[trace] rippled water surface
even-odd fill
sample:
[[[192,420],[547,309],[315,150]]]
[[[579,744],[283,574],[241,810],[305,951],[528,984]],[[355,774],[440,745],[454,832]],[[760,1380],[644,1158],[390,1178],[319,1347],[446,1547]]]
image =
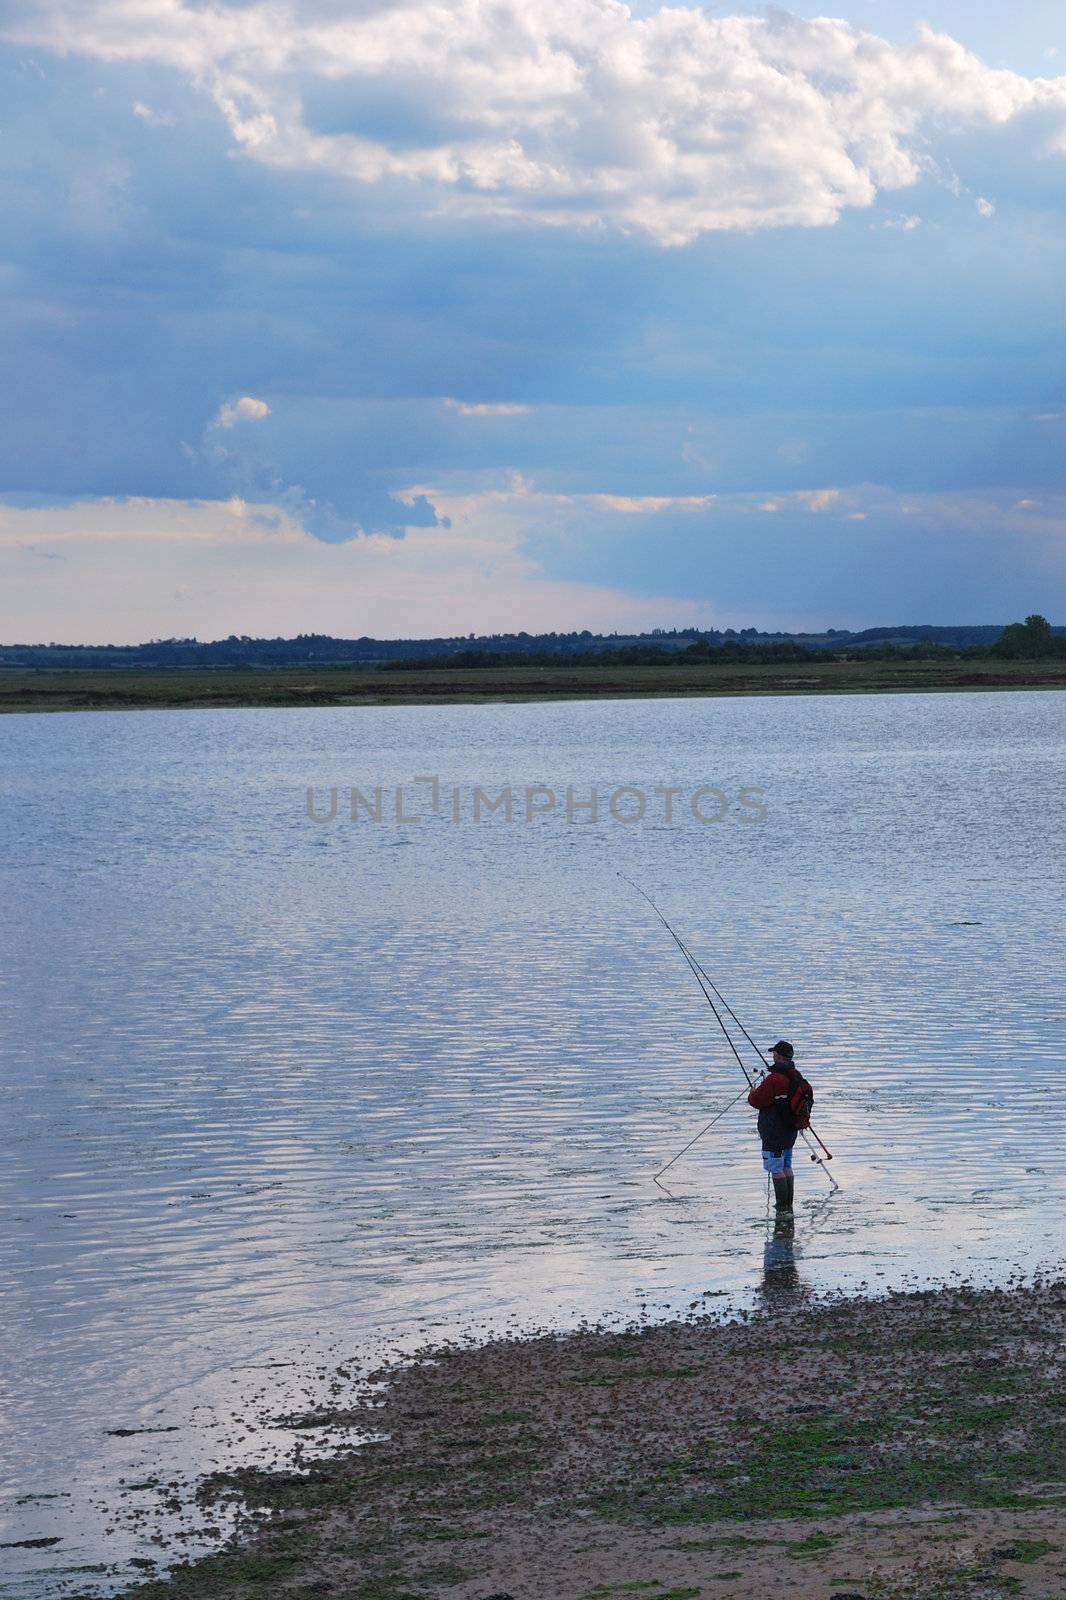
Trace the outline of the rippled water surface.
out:
[[[0,1255],[4,1339],[3,1542],[55,1537],[56,1546],[5,1550],[8,1595],[41,1596],[111,1583],[137,1541],[106,1530],[119,1479],[200,1470],[268,1449],[271,1429],[233,1428],[234,1414],[276,1415],[297,1398],[307,1362],[406,1348],[471,1327],[521,1327],[684,1308],[707,1290],[752,1304],[781,1285],[751,1114],[741,1102],[656,1187],[651,1176],[740,1087],[739,1071],[676,948],[618,870],[650,889],[759,1042],[790,1036],[818,1094],[816,1125],[832,1149],[840,1194],[805,1160],[789,1292],[883,1287],[968,1272],[998,1280],[1060,1256],[1063,1188],[1063,784],[1066,773],[1066,698],[1052,693],[985,694],[25,716],[0,720],[5,956],[0,972],[5,1186]],[[695,822],[687,799],[698,786],[718,786],[730,803],[721,823]],[[515,789],[515,815],[470,816],[477,786]],[[649,796],[642,822],[614,821],[606,797],[623,784]],[[348,814],[349,786],[385,788],[381,822]],[[546,785],[560,798],[553,813],[522,819],[525,786]],[[765,821],[742,821],[743,786],[764,790]],[[600,815],[564,810],[567,784],[580,801],[599,788]],[[335,820],[307,817],[307,785],[322,816],[337,785]],[[681,789],[669,824],[656,785]]]

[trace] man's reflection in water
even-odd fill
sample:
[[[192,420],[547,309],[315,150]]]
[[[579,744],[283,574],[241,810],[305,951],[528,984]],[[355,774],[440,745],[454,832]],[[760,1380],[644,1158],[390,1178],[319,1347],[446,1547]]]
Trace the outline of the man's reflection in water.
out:
[[[790,1216],[773,1220],[772,1234],[764,1244],[764,1276],[758,1292],[769,1310],[775,1307],[793,1306],[810,1297],[812,1288],[800,1275],[797,1263],[795,1240],[795,1219]]]

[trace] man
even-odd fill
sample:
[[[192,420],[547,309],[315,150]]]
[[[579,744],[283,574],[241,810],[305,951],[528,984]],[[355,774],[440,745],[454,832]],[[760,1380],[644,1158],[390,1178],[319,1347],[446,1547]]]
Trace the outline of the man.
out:
[[[773,1069],[749,1092],[748,1103],[759,1112],[757,1127],[762,1143],[764,1169],[772,1178],[775,1195],[775,1207],[779,1214],[793,1211],[794,1179],[792,1169],[792,1151],[797,1135],[796,1122],[789,1106],[789,1096],[792,1084],[794,1050],[792,1044],[780,1039],[772,1048]]]

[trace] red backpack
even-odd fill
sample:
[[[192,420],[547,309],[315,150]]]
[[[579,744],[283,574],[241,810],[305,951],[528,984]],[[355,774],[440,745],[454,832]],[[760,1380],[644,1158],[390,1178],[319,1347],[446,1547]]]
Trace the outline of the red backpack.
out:
[[[777,1071],[782,1072],[788,1077],[789,1090],[784,1104],[798,1131],[809,1127],[814,1100],[814,1089],[793,1064],[787,1068],[775,1067]]]

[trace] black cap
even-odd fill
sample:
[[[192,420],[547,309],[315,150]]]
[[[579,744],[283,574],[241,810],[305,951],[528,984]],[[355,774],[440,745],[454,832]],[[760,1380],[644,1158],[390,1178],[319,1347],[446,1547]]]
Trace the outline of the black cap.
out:
[[[779,1040],[772,1048],[772,1053],[780,1053],[790,1060],[794,1057],[794,1048],[790,1042],[783,1040]]]

